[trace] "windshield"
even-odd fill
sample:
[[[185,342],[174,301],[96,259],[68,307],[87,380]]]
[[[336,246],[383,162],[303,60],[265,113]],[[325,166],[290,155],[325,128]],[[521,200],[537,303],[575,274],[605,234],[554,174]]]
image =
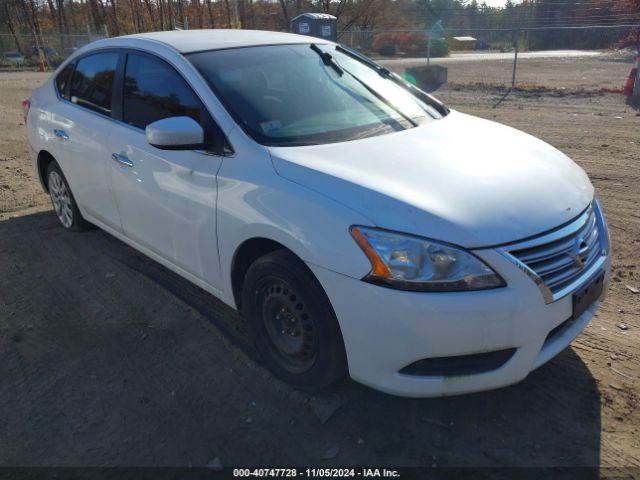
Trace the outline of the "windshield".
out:
[[[386,70],[379,70],[339,47],[328,45],[299,44],[290,45],[264,46],[212,51],[191,54],[187,57],[201,73],[239,125],[259,143],[272,146],[287,146],[332,143],[374,136],[412,128],[441,117],[437,109],[428,103],[428,96],[422,99],[412,93],[407,85],[389,75]]]

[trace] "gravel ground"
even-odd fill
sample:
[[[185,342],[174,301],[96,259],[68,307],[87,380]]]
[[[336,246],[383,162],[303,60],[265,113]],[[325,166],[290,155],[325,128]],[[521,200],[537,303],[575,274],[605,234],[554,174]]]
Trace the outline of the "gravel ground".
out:
[[[640,350],[640,296],[629,288],[640,288],[640,173],[639,118],[616,94],[576,93],[585,77],[594,85],[604,85],[601,58],[567,62],[568,72],[551,62],[547,77],[562,78],[570,93],[512,93],[497,109],[491,108],[501,96],[500,90],[479,86],[445,88],[437,95],[455,108],[524,129],[560,148],[586,169],[594,183],[609,221],[614,251],[612,288],[595,319],[573,345],[518,385],[495,391],[443,399],[405,399],[389,396],[352,383],[315,396],[297,392],[275,379],[257,363],[245,337],[242,319],[208,295],[98,229],[78,235],[61,230],[29,164],[19,104],[46,76],[33,73],[0,73],[0,275],[0,465],[47,465],[80,466],[110,465],[197,466],[219,461],[224,465],[269,464],[283,465],[472,466],[567,466],[602,467],[601,477],[633,478],[640,474]],[[618,71],[608,74],[609,83],[623,83]],[[625,64],[618,69],[626,75],[631,65]],[[473,78],[472,63],[464,75]]]

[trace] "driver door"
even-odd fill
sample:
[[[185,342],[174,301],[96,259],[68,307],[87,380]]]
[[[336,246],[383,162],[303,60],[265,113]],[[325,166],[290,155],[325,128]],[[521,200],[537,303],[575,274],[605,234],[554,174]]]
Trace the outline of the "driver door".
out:
[[[124,234],[134,242],[167,262],[213,286],[220,286],[220,278],[216,233],[216,177],[223,157],[192,150],[162,150],[152,146],[147,141],[145,131],[147,125],[160,119],[177,116],[188,116],[200,123],[205,132],[205,142],[218,131],[207,110],[188,84],[172,66],[157,57],[141,52],[128,52],[125,59],[122,99],[122,122],[115,125],[109,135],[110,179],[120,215]]]

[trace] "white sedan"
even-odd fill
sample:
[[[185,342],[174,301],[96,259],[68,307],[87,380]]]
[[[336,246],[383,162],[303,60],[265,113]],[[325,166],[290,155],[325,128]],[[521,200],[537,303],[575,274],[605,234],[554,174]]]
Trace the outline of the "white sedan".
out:
[[[390,393],[409,396],[450,395],[512,385],[563,350],[588,324],[608,283],[611,260],[608,231],[592,186],[585,172],[555,148],[518,130],[457,112],[361,55],[332,42],[291,34],[250,31],[200,30],[152,33],[100,40],[77,51],[25,102],[29,140],[36,169],[64,229],[83,230],[90,222],[238,309],[253,328],[256,348],[275,375],[300,388],[321,388],[347,377]]]

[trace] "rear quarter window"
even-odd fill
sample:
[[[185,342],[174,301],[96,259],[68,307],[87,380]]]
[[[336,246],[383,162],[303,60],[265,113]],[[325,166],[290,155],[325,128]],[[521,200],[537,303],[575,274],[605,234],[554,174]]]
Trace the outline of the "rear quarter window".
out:
[[[67,65],[64,68],[57,76],[55,80],[55,85],[57,90],[59,94],[62,98],[69,99],[68,87],[74,67],[73,61]]]

